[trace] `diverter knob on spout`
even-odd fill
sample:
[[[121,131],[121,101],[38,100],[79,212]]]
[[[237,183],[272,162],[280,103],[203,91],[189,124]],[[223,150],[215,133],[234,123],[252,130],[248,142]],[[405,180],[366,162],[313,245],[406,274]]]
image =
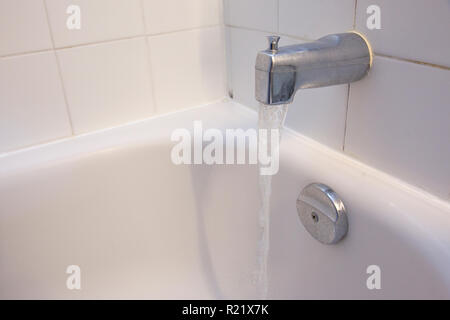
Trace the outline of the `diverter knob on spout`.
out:
[[[277,36],[273,35],[274,36],[268,36],[267,39],[268,37],[269,46],[268,50],[271,50],[273,52],[277,52],[278,50],[278,45],[280,38],[281,37]]]

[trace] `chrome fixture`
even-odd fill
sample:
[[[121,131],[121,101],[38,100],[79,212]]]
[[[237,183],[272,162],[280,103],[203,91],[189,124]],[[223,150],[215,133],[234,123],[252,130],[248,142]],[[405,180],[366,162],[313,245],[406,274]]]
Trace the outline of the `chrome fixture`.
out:
[[[255,97],[259,102],[270,105],[285,104],[292,102],[297,89],[314,88],[349,83],[359,80],[367,74],[371,66],[372,56],[370,46],[363,36],[355,32],[328,35],[313,42],[281,47],[278,47],[279,36],[268,36],[269,48],[257,54],[255,69]]]
[[[323,184],[317,183],[312,183],[304,188],[301,192],[296,202],[298,215],[305,229],[317,240],[325,244],[334,244],[338,242],[347,234],[348,226],[346,211],[344,204],[338,195],[329,187]]]

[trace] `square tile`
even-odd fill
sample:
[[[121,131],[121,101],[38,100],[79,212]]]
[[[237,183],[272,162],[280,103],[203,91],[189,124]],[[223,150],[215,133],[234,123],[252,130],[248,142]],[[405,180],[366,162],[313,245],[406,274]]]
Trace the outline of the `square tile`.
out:
[[[130,37],[144,34],[144,23],[141,0],[69,0],[45,0],[46,2],[55,45],[57,48],[69,46]],[[80,7],[81,29],[68,30],[67,21],[71,15],[67,13],[67,8],[71,5],[76,5]]]
[[[52,48],[52,44],[44,5],[43,1],[27,0],[0,0],[0,56],[12,54],[43,50]]]
[[[431,1],[415,0],[358,0],[357,7],[357,29],[367,36],[376,53],[447,66],[450,67],[450,43],[448,34],[450,29],[450,2],[447,0],[435,0]],[[370,5],[376,5],[380,7],[381,29],[368,30],[367,26],[367,20],[370,15],[365,12]]]
[[[225,61],[224,36],[222,27],[212,27],[149,37],[151,64],[155,91],[155,95],[158,113],[163,113],[210,102],[226,96]]]
[[[221,4],[219,0],[143,0],[146,23],[147,34],[157,34],[208,26],[219,25],[222,21],[222,17]]]
[[[450,199],[450,110],[448,102],[450,98],[450,71],[381,57],[376,57],[372,69],[367,78],[351,85],[345,146],[345,152],[369,164],[448,200]]]
[[[152,100],[152,92],[149,73],[149,64],[145,37],[101,44],[58,50],[57,53],[60,60],[61,68],[74,130],[77,134],[98,129],[109,127],[151,116],[154,110]]]
[[[293,103],[289,105],[285,125],[290,128],[298,132],[332,148],[339,151],[343,150],[345,128],[347,108],[348,84],[319,88],[299,90],[296,95]]]
[[[47,52],[0,59],[0,153],[11,150],[71,135],[71,129],[64,97],[63,90],[57,68],[56,58],[53,52]]]
[[[224,10],[225,24],[230,26],[243,27],[270,32],[278,32],[278,0],[224,0]]]
[[[314,40],[329,34],[345,32],[353,29],[355,0],[279,0],[279,32],[293,36]]]

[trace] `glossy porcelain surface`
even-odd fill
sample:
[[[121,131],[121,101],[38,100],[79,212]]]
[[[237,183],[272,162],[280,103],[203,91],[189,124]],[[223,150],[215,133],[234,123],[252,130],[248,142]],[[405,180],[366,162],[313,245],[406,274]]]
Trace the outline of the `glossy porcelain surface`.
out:
[[[259,199],[257,167],[248,165],[212,166],[175,166],[170,160],[170,135],[174,127],[192,129],[192,121],[202,119],[205,128],[250,128],[256,125],[256,113],[240,105],[228,102],[210,105],[76,137],[0,156],[0,298],[255,298],[254,272],[257,268],[258,215]],[[450,298],[450,205],[434,197],[306,138],[287,130],[282,140],[280,172],[273,178],[273,198],[271,212],[271,244],[269,262],[269,298]],[[341,196],[346,206],[350,228],[346,237],[335,246],[323,245],[311,237],[299,222],[296,209],[296,197],[305,186],[316,181],[329,185]],[[66,289],[66,266],[79,265],[82,271],[82,290]],[[377,264],[381,269],[381,290],[368,290],[366,268]]]

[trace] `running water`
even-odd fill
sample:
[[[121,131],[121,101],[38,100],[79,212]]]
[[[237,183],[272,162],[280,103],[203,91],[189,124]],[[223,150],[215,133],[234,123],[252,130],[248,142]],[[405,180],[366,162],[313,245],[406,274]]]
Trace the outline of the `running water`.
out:
[[[262,201],[259,213],[259,228],[258,263],[257,283],[261,299],[266,299],[268,291],[268,275],[267,270],[269,247],[270,206],[271,188],[272,175],[261,175],[261,169],[265,166],[260,163],[259,165],[260,173],[260,182],[259,180],[261,197]],[[262,150],[267,150],[269,155],[274,153],[271,153],[270,133],[273,129],[278,130],[279,139],[281,140],[281,131],[285,118],[287,110],[287,105],[270,105],[260,104],[258,124],[259,130],[264,129],[268,131],[268,134],[258,136],[259,142],[259,147],[262,147]]]

